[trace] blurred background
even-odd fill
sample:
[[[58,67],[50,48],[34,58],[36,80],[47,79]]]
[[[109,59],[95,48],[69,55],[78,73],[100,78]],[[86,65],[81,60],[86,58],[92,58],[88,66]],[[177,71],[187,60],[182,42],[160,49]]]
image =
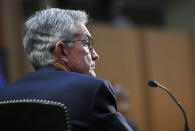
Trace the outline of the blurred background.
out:
[[[160,89],[152,89],[147,85],[148,81],[153,79],[158,81],[165,86],[168,87],[185,108],[190,126],[191,130],[195,131],[195,60],[195,15],[195,0],[104,0],[0,0],[0,88],[16,80],[29,71],[35,71],[27,61],[23,51],[21,33],[24,21],[31,15],[38,10],[54,7],[68,9],[78,9],[85,10],[90,16],[93,26],[90,26],[89,28],[94,38],[95,43],[94,47],[99,54],[100,58],[96,65],[97,77],[103,78],[114,83],[118,83],[128,90],[128,94],[130,102],[126,117],[130,118],[140,131],[184,131],[184,119],[181,112],[171,98],[165,92]]]

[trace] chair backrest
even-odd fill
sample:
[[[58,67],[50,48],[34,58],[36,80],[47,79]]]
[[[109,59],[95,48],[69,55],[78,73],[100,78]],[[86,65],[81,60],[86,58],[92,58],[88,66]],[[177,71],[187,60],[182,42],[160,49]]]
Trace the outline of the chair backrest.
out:
[[[24,100],[16,100],[4,101],[0,102],[0,131],[71,131],[70,127],[69,118],[67,107],[63,104],[58,102],[44,100],[30,99],[26,99]]]

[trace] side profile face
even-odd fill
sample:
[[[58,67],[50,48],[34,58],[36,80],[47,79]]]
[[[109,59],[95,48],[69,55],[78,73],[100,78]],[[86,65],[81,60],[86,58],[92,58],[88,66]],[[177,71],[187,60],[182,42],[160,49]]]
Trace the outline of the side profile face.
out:
[[[85,25],[81,23],[79,23],[77,24],[80,33],[75,37],[75,42],[74,46],[68,49],[67,52],[67,65],[70,70],[70,71],[79,73],[84,74],[90,75],[95,77],[96,76],[95,69],[95,62],[99,57],[97,53],[96,53],[94,49],[90,49],[88,45],[85,45],[81,43],[85,41],[79,41],[82,40],[87,40],[91,38],[92,38],[91,35]]]

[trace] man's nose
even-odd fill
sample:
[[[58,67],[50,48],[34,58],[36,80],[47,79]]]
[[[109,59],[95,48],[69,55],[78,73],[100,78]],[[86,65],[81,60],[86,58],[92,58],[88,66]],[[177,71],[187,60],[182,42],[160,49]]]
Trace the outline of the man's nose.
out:
[[[99,60],[99,56],[94,49],[91,51],[91,56],[93,61],[97,60],[98,58]]]

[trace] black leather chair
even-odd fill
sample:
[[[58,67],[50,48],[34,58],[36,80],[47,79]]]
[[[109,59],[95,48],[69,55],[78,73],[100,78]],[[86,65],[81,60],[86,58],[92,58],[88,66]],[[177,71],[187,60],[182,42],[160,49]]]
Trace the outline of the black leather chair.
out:
[[[57,102],[44,100],[30,99],[26,99],[24,100],[16,100],[4,101],[0,102],[0,131],[71,131],[69,120],[69,116],[67,108],[64,104]]]

